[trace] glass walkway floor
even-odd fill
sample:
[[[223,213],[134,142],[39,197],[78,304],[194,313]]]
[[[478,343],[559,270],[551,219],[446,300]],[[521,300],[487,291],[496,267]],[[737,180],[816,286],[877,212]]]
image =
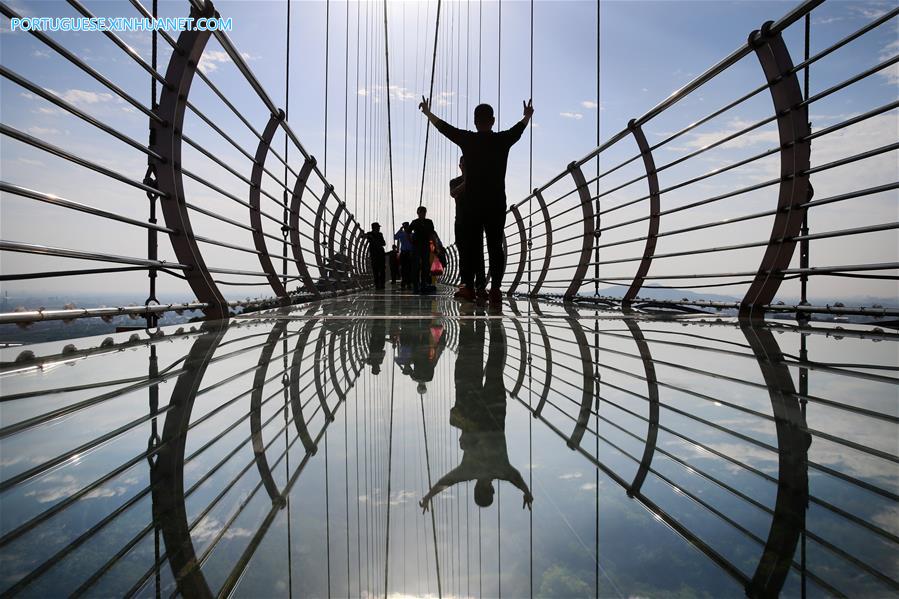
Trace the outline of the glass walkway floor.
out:
[[[589,307],[507,300],[499,314],[445,298],[390,294],[356,295],[213,323],[168,328],[159,336],[127,333],[2,350],[0,451],[0,593],[28,596],[418,596],[467,597],[794,596],[895,596],[899,591],[898,334],[866,325],[772,322],[761,327],[709,315],[655,317],[598,311]]]

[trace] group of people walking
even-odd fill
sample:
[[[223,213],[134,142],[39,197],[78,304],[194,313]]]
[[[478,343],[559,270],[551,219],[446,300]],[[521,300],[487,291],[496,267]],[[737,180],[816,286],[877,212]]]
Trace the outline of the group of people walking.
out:
[[[368,241],[375,289],[384,289],[386,284],[385,263],[389,260],[391,275],[391,283],[395,285],[399,277],[401,289],[410,289],[416,293],[431,293],[436,290],[435,281],[443,272],[445,264],[445,250],[431,220],[427,218],[427,209],[421,205],[417,210],[418,218],[411,222],[404,222],[394,236],[395,242],[388,256],[384,256],[386,244],[379,222],[372,223],[372,229],[364,235]]]
[[[423,97],[418,107],[440,133],[459,147],[462,153],[459,163],[460,175],[449,182],[450,194],[456,205],[455,234],[459,258],[460,287],[455,296],[458,300],[490,304],[493,308],[501,305],[502,296],[501,287],[505,266],[503,243],[506,214],[505,178],[509,151],[522,135],[534,112],[531,100],[523,104],[523,118],[508,130],[494,132],[495,119],[493,108],[487,104],[479,104],[474,111],[475,131],[462,130],[450,125],[431,112],[429,100]],[[425,207],[419,206],[417,219],[402,226],[393,237],[397,242],[392,251],[396,255],[402,288],[411,287],[415,292],[426,293],[433,292],[435,275],[442,274],[445,258],[443,248]],[[385,242],[378,223],[372,223],[372,230],[367,234],[376,288],[383,289],[385,285]],[[485,236],[489,263],[486,269],[483,249]],[[396,279],[396,273],[392,271],[392,281]]]

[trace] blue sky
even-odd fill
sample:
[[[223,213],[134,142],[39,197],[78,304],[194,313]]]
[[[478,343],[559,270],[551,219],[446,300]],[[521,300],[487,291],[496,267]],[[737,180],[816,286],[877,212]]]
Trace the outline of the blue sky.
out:
[[[597,117],[604,140],[745,41],[749,32],[789,11],[794,2],[621,1],[601,3],[601,77],[598,97],[596,76],[597,4],[593,2],[534,2],[534,127],[511,152],[507,188],[510,202],[526,196],[529,185],[529,135],[533,133],[533,184],[537,186],[595,147]],[[391,221],[386,152],[386,85],[384,69],[383,3],[291,2],[291,30],[289,120],[307,149],[325,166],[325,11],[329,10],[327,174],[362,223]],[[498,44],[499,3],[466,0],[443,2],[433,111],[450,122],[464,127],[478,99],[495,105],[504,129],[521,117],[521,101],[530,95],[530,2],[502,1],[502,44]],[[428,85],[436,3],[391,1],[388,6],[396,221],[411,219],[420,197],[424,120],[415,107]],[[146,139],[146,119],[26,33],[11,33],[4,17],[0,47],[3,64],[139,140]],[[2,122],[141,179],[146,158],[3,79],[0,83]],[[145,254],[143,234],[19,198],[3,196],[2,238],[136,256]],[[147,209],[144,193],[66,164],[4,137],[1,141],[3,179],[144,219]],[[285,106],[286,2],[217,2],[221,15],[234,18],[231,39],[277,104]],[[751,54],[732,69],[644,127],[651,144],[762,83],[761,68]],[[810,88],[813,94],[899,52],[896,19],[813,65]],[[143,103],[148,103],[149,80],[127,56],[98,33],[50,34]],[[897,99],[897,70],[892,68],[811,107],[815,129]],[[829,1],[813,12],[812,54],[851,33],[892,6],[885,2]],[[770,114],[771,98],[763,94],[655,152],[658,166]],[[456,150],[432,131],[424,198],[443,238],[451,239],[452,210],[445,183],[455,172]],[[200,66],[259,131],[268,112],[215,41],[211,41]],[[827,161],[894,140],[899,134],[895,110],[814,145],[813,160]],[[821,231],[899,220],[894,192],[821,209],[811,224]],[[867,235],[862,242],[822,241],[813,265],[898,260],[896,231]],[[897,179],[895,152],[846,168],[836,169],[813,180],[818,197]],[[661,175],[662,187],[776,145],[776,127],[771,126]],[[663,208],[766,178],[778,164],[768,159],[663,198]],[[776,187],[754,196],[665,219],[661,230],[773,207]],[[736,229],[725,227],[692,239],[669,238],[658,245],[661,252],[763,238],[770,233],[770,221],[753,221]],[[199,80],[191,90],[191,101],[253,154],[256,139]],[[191,114],[185,132],[249,177],[250,164]],[[242,198],[247,186],[192,150],[185,152],[185,166]],[[245,222],[246,210],[189,181],[186,190],[192,202]],[[754,270],[760,250],[708,256],[701,271]],[[896,284],[880,282],[843,289],[844,281],[821,279],[820,294],[897,295]],[[11,4],[20,13],[35,16],[76,16],[75,11],[63,1],[17,2]],[[61,268],[63,264],[32,256],[4,255],[4,272]],[[213,265],[257,269],[255,257],[211,247],[208,260]],[[105,16],[136,16],[128,2],[85,1],[92,13]],[[194,230],[247,245],[251,241],[198,216]],[[602,156],[603,169],[633,156],[635,145],[628,138]],[[654,264],[653,274],[696,272],[696,263],[674,259]],[[796,63],[803,52],[801,23],[784,34]],[[10,284],[4,289],[67,289],[65,280]],[[98,281],[99,287],[144,286],[142,274]],[[607,206],[645,194],[645,182],[609,196]],[[186,16],[187,1],[160,1],[161,16]],[[144,57],[149,58],[149,35],[121,34]],[[641,173],[627,166],[605,180],[609,188]],[[611,258],[639,255],[643,248],[631,244],[603,254]],[[621,239],[645,233],[645,223],[616,230]],[[639,217],[646,209],[638,207],[609,215],[609,219]],[[610,267],[606,276],[628,276],[634,263]],[[236,290],[236,297],[267,294],[261,286]],[[160,40],[160,72],[168,61],[167,45]],[[160,284],[174,294],[184,287],[174,279]],[[282,191],[272,180],[263,186],[277,198]],[[300,154],[291,148],[289,160],[298,169]],[[166,243],[160,252],[172,259]],[[283,152],[283,136],[274,145]]]

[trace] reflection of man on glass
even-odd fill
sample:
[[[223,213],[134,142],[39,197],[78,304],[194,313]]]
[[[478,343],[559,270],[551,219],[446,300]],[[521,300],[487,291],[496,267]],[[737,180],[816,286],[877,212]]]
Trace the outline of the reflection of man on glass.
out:
[[[386,325],[383,320],[378,319],[369,323],[369,339],[368,344],[369,354],[364,363],[371,365],[372,369],[372,374],[376,375],[380,373],[382,364],[386,355],[385,346],[387,336]]]
[[[487,507],[493,503],[493,479],[511,482],[523,492],[523,507],[530,508],[533,498],[519,471],[509,463],[505,432],[506,400],[502,370],[504,361],[505,347],[501,323],[497,320],[489,320],[490,338],[486,369],[483,360],[483,351],[485,343],[485,324],[483,320],[460,320],[459,348],[455,371],[456,402],[450,413],[450,424],[462,430],[459,441],[463,454],[461,463],[438,481],[421,500],[420,505],[426,512],[432,498],[442,491],[460,482],[475,480],[474,498],[477,505]]]

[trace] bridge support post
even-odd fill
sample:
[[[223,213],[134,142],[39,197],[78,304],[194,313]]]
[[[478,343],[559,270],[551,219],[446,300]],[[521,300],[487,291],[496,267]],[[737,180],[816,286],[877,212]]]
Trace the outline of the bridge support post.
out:
[[[198,64],[211,33],[207,31],[183,31],[179,36],[167,68],[165,78],[166,82],[161,91],[157,113],[163,122],[150,121],[150,146],[162,159],[152,159],[152,166],[155,170],[158,189],[164,196],[160,204],[166,226],[175,231],[169,235],[177,261],[191,267],[185,274],[188,283],[199,301],[208,304],[203,313],[210,319],[228,318],[228,306],[206,265],[193,232],[185,197],[181,162],[182,144],[182,131],[189,92]],[[202,12],[192,5],[190,15],[194,19],[218,16],[211,1],[207,1]]]
[[[538,203],[544,223],[545,235],[545,242],[543,264],[539,275],[534,285],[530,291],[529,295],[534,296],[538,295],[541,288],[547,275],[552,253],[553,234],[552,229],[552,225],[546,203],[541,193],[538,189],[534,189],[533,194]]]
[[[284,118],[283,110],[276,114],[272,114],[264,130],[256,151],[251,177],[249,202],[250,206],[250,221],[254,246],[257,251],[261,267],[275,295],[283,301],[287,298],[288,294],[284,285],[275,270],[270,257],[265,240],[260,210],[261,184],[265,161],[274,135]]]
[[[325,279],[328,289],[333,291],[333,284],[324,260],[322,244],[322,237],[324,218],[328,200],[333,190],[333,186],[326,185],[325,190],[321,198],[316,214],[313,230],[313,248],[314,254],[321,278]]]
[[[590,261],[590,257],[594,247],[596,231],[594,224],[594,207],[585,178],[581,169],[576,162],[572,162],[568,167],[577,189],[583,214],[582,220],[584,228],[582,246],[577,267],[572,281],[564,295],[565,300],[572,300],[577,296],[583,283]]]
[[[646,172],[650,198],[650,216],[646,241],[642,258],[632,282],[623,297],[622,303],[625,307],[629,306],[641,289],[652,262],[656,247],[660,221],[660,198],[658,177],[652,154],[648,143],[640,125],[633,118],[627,125],[633,135],[640,151]]]
[[[789,266],[796,246],[795,238],[800,232],[806,211],[802,205],[808,198],[810,188],[808,172],[810,165],[810,128],[807,105],[802,105],[803,97],[796,72],[790,73],[793,66],[787,47],[779,33],[770,33],[771,21],[764,23],[761,30],[750,33],[748,42],[754,49],[768,83],[775,110],[781,151],[780,182],[777,208],[768,245],[754,279],[741,303],[741,316],[763,317],[763,306],[771,303],[783,279],[783,270]]]
[[[515,276],[507,291],[508,296],[512,296],[520,283],[524,273],[526,263],[526,259],[529,252],[528,244],[529,240],[526,235],[524,225],[517,205],[512,204],[511,211],[515,219],[520,241],[520,251],[517,271]]]
[[[344,210],[345,206],[343,202],[339,202],[332,218],[327,237],[329,254],[332,269],[337,273],[335,278],[343,279],[347,276],[346,269],[342,256],[341,248],[337,244],[337,237],[336,230],[341,214]],[[341,280],[341,288],[344,283]]]
[[[302,281],[305,287],[314,297],[319,298],[320,293],[314,281],[309,273],[302,252],[299,230],[299,215],[302,197],[306,189],[306,185],[309,177],[316,164],[315,158],[310,156],[304,163],[298,174],[291,200],[290,209],[289,224],[291,247],[294,259]]]

